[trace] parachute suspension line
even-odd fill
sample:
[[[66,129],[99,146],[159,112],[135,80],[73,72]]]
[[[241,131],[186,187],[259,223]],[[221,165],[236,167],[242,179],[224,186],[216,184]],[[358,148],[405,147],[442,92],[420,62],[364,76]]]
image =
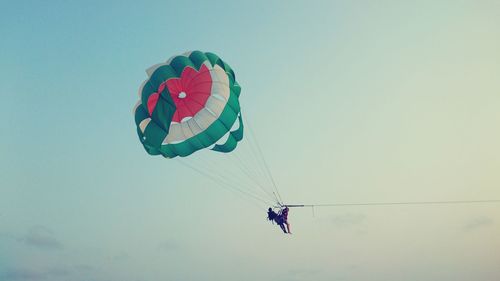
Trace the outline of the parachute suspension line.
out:
[[[234,162],[235,162],[240,170],[245,173],[246,176],[256,184],[262,187],[261,183],[257,180],[259,178],[258,177],[254,170],[250,169],[242,160],[237,154],[241,151],[241,147],[240,149],[230,154],[228,154],[228,157]]]
[[[257,187],[268,196],[268,197],[273,198],[272,194],[271,194],[266,190],[265,189],[251,174],[248,170],[244,168],[245,166],[242,160],[235,155],[234,154],[230,154],[229,158],[233,157],[238,160],[238,162],[235,166],[239,168],[256,186]]]
[[[239,167],[239,165],[227,165],[223,160],[230,159],[225,157],[230,154],[217,154],[203,155],[197,154],[190,157],[194,160],[189,163],[203,171],[212,175],[212,176],[220,178],[232,186],[243,187],[241,188],[248,191],[252,190],[259,191],[259,190],[255,188],[254,184],[248,181],[245,176],[240,173],[237,173],[235,170],[231,171],[231,168]],[[218,169],[213,167],[221,167]],[[204,168],[199,168],[200,166]],[[259,194],[262,192],[258,192]]]
[[[272,182],[268,175],[262,162],[259,156],[259,154],[256,148],[255,149],[255,144],[250,131],[246,132],[248,133],[249,137],[246,138],[247,146],[250,152],[251,158],[254,162],[255,171],[256,171],[259,178],[260,179],[264,182],[266,186],[268,186],[272,189],[273,189],[272,184]]]
[[[215,176],[216,176],[224,180],[234,186],[245,186],[245,188],[249,189],[253,189],[253,186],[248,184],[244,179],[243,181],[241,177],[242,176],[237,173],[231,173],[231,176],[226,176],[227,169],[224,169],[224,173],[223,173],[219,170],[214,169],[214,167],[222,167],[227,168],[224,165],[219,162],[213,160],[206,159],[206,157],[197,157],[196,160],[201,162],[203,169],[200,170],[202,170],[210,172]],[[235,178],[238,177],[238,179]]]
[[[257,153],[252,147],[251,138],[246,138],[233,153],[227,154],[231,157],[238,162],[237,168],[238,166],[253,182],[259,186],[262,191],[266,193],[266,195],[274,200],[276,199],[273,194],[273,190],[270,181],[266,181],[267,175],[259,162],[259,158],[257,158]]]
[[[223,176],[215,171],[211,171],[206,167],[212,167],[210,166],[203,165],[204,168],[202,170],[194,165],[186,163],[187,162],[182,162],[183,165],[188,167],[202,175],[207,177],[211,179],[218,184],[222,185],[225,189],[229,189],[233,191],[238,191],[239,193],[260,201],[261,202],[268,202],[257,194],[250,192],[251,189],[239,182],[232,181],[231,178]]]
[[[243,174],[245,179],[250,180],[255,184],[259,184],[258,182],[252,174],[252,171],[235,155],[240,152],[241,152],[241,144],[238,144],[238,148],[231,152],[232,153],[223,154],[225,158],[234,164],[230,167],[239,169]]]
[[[272,183],[272,181],[265,167],[258,149],[257,148],[256,139],[253,134],[250,125],[248,121],[247,120],[247,125],[249,130],[247,132],[248,136],[246,140],[248,141],[249,147],[252,153],[252,155],[262,176],[268,178],[270,183]]]
[[[229,154],[231,156],[235,158],[239,161],[238,162],[242,164],[242,168],[243,167],[252,175],[255,180],[261,179],[261,178],[266,176],[259,167],[258,165],[258,161],[255,157],[257,155],[253,152],[249,143],[247,143],[247,139],[244,139],[239,146],[234,152]],[[257,165],[254,164],[256,163],[245,163],[246,159],[248,159],[248,161],[252,160],[256,161]],[[243,157],[245,160],[244,162],[242,159]],[[246,153],[248,155],[242,155]],[[260,180],[259,183],[261,183]]]
[[[256,167],[255,174],[256,174],[259,181],[263,181],[264,182],[263,186],[265,186],[269,197],[272,198],[275,202],[279,202],[279,200],[276,196],[272,182],[265,170],[261,161],[259,157],[258,158],[258,153],[256,149],[254,147],[252,143],[252,139],[249,137],[246,139],[248,144],[248,148],[250,148],[250,152],[249,154],[251,155],[250,159],[253,159],[254,163],[254,167]]]
[[[245,195],[248,197],[263,203],[267,205],[269,204],[269,202],[255,195],[240,189],[227,182],[222,180],[195,167],[187,163],[186,163],[179,159],[179,162],[183,165],[197,172],[202,175],[207,177],[211,179],[215,182],[219,184],[220,187],[230,190],[239,192],[240,194]]]
[[[284,205],[290,208],[295,207],[331,207],[354,206],[379,206],[402,205],[434,205],[457,204],[470,204],[493,203],[500,203],[500,200],[460,200],[456,201],[418,201],[396,202],[382,202],[360,203],[344,203],[322,204],[306,204],[288,205]]]
[[[278,198],[278,197],[274,191],[273,192],[274,197],[275,195],[277,205],[278,205],[280,209],[283,205],[281,202],[280,198]]]
[[[235,194],[240,196],[244,195],[243,198],[254,199],[249,201],[259,209],[262,209],[262,205],[258,205],[261,204],[267,205],[268,203],[267,201],[255,195],[238,188],[234,185],[222,179],[217,178],[216,176],[212,175],[184,162],[181,162],[181,164],[189,168],[210,179],[219,185],[217,186],[233,192],[237,192]]]
[[[269,177],[270,178],[274,188],[277,196],[275,196],[277,200],[280,204],[280,206],[283,201],[280,194],[274,179],[269,168],[261,150],[258,142],[254,132],[251,127],[247,119],[247,125],[249,129],[251,137],[254,141],[259,155],[266,171]]]

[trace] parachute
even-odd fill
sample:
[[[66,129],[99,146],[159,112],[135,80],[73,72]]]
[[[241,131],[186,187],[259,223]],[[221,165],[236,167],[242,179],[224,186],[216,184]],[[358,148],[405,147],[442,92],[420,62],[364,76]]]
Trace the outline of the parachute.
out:
[[[244,128],[239,99],[241,88],[236,80],[234,72],[230,66],[214,53],[197,51],[193,51],[172,57],[164,63],[156,64],[146,70],[148,77],[139,88],[139,100],[134,108],[134,114],[138,137],[147,153],[151,155],[161,155],[167,158],[177,158],[177,162],[216,182],[218,186],[231,190],[268,206],[281,204],[278,190],[250,127],[249,136],[244,146],[239,143],[243,141]],[[202,151],[211,151],[223,153],[212,153],[210,157]],[[222,157],[211,157],[216,154]]]
[[[223,153],[232,152],[243,138],[243,122],[240,110],[239,96],[241,89],[235,78],[232,68],[215,54],[207,52],[194,51],[173,57],[166,62],[152,66],[146,71],[149,78],[143,82],[139,90],[139,100],[134,109],[135,121],[139,138],[145,149],[150,155],[161,155],[167,158],[184,157],[206,148]]]

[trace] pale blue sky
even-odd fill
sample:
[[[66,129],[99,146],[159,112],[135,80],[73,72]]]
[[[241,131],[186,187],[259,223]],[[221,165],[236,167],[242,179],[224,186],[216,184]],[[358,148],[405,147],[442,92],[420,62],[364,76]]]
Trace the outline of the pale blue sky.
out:
[[[285,200],[290,203],[329,203],[499,199],[500,173],[500,110],[500,1],[287,1],[31,1],[5,1],[0,4],[0,91],[2,98],[0,121],[0,280],[85,281],[236,280],[384,280],[495,281],[500,279],[500,206],[496,204],[469,205],[324,208],[292,210],[290,218],[295,234],[283,237],[276,226],[266,223],[264,210],[174,161],[146,155],[137,138],[132,113],[139,85],[146,77],[145,69],[176,54],[195,49],[217,53],[232,66],[242,87],[241,103]]]

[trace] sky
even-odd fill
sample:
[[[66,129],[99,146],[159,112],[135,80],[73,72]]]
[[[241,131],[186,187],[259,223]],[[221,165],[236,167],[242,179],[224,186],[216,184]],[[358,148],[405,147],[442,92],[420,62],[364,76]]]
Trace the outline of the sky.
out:
[[[500,110],[500,1],[493,1],[354,1],[4,1],[0,3],[0,132],[0,281],[54,281],[267,280],[290,281],[315,280],[500,281],[500,203],[469,204],[325,207],[291,209],[289,220],[294,234],[286,236],[265,219],[266,207],[181,164],[186,162],[147,155],[138,140],[132,112],[140,85],[147,77],[144,69],[188,50],[213,51],[231,65],[242,88],[240,99],[245,121],[252,129],[235,152],[258,171],[248,152],[249,136],[255,137],[282,198],[287,204],[317,204],[500,199]],[[237,182],[242,178],[222,156],[198,154],[217,164],[211,167],[192,161],[200,169],[218,168],[220,174]]]

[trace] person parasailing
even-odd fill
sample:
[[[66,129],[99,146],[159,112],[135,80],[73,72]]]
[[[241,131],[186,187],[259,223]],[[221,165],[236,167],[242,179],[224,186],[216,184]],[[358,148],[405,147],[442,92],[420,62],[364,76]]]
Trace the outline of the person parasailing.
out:
[[[275,212],[271,209],[273,208],[268,208],[268,217],[267,217],[269,221],[276,222],[280,227],[285,234],[289,233],[289,232],[285,226],[285,220],[283,214],[283,210],[279,210],[281,211],[278,213]],[[288,215],[288,210],[286,214]]]

